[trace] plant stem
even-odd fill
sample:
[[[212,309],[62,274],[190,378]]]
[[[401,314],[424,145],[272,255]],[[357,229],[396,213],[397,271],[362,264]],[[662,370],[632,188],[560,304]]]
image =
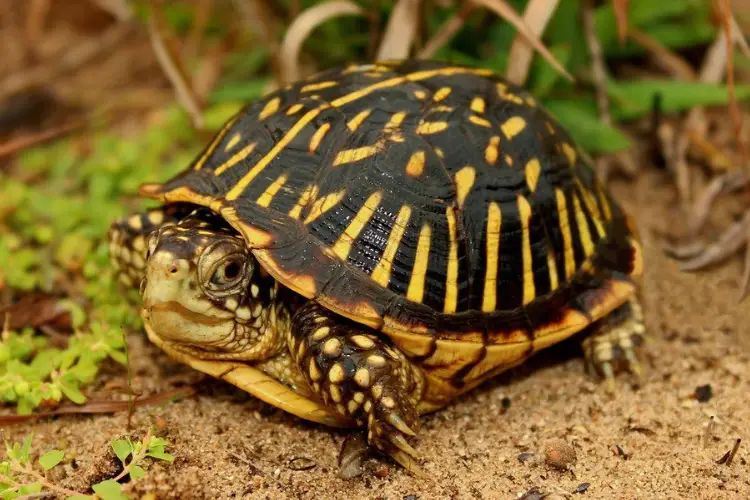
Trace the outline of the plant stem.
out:
[[[86,496],[85,494],[56,485],[47,480],[44,476],[40,474],[29,465],[23,465],[15,459],[11,459],[10,463],[12,469],[18,473],[27,475],[33,478],[42,484],[44,488],[51,490],[53,492],[70,496],[76,495],[79,496]]]

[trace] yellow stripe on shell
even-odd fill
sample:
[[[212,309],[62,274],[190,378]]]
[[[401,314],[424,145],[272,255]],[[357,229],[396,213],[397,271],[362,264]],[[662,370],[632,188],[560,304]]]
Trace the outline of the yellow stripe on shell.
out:
[[[500,136],[492,136],[489,141],[488,145],[486,146],[485,153],[485,159],[489,165],[495,165],[497,161],[499,154],[499,150]]]
[[[357,239],[360,233],[369,222],[374,214],[382,199],[382,191],[377,191],[368,198],[344,231],[332,247],[332,251],[343,261],[346,261],[351,250],[353,242]]]
[[[575,273],[575,261],[573,251],[573,247],[569,216],[566,204],[567,204],[565,196],[563,192],[560,188],[556,188],[555,190],[560,228],[563,238],[563,246],[565,270],[565,276],[567,280]]]
[[[325,213],[336,205],[339,204],[345,195],[346,191],[345,189],[331,193],[316,200],[311,207],[309,214],[304,220],[304,224],[309,224]]]
[[[371,114],[372,110],[368,109],[362,111],[359,113],[346,124],[349,130],[353,132],[357,130],[360,125],[365,121],[370,114]]]
[[[419,124],[416,130],[416,133],[422,135],[429,135],[441,132],[448,128],[448,123],[443,121],[434,121],[432,122],[423,122]]]
[[[241,141],[241,134],[237,131],[230,139],[227,143],[224,148],[224,152],[228,152]]]
[[[481,97],[476,97],[471,100],[470,109],[475,112],[481,114],[485,112],[485,106],[486,108],[485,100]]]
[[[466,166],[460,170],[455,174],[455,182],[456,186],[458,207],[462,209],[466,197],[472,188],[475,180],[476,172],[474,168],[470,166]]]
[[[393,114],[390,118],[388,122],[385,126],[386,129],[396,128],[400,127],[404,119],[406,118],[407,114],[404,110]]]
[[[518,196],[518,203],[519,215],[522,227],[522,247],[523,275],[522,279],[523,285],[523,305],[528,304],[534,300],[536,296],[533,268],[533,257],[531,249],[529,225],[532,213],[531,207],[527,199],[522,196]]]
[[[209,145],[205,150],[196,163],[193,168],[195,170],[200,170],[204,165],[208,158],[211,156],[218,145],[229,131],[233,125],[237,122],[240,117],[241,113],[239,113],[227,121],[217,134]]]
[[[491,128],[491,123],[487,119],[471,115],[473,116],[469,116],[468,120],[473,124],[487,128]]]
[[[313,135],[310,141],[308,149],[312,153],[316,151],[325,136],[331,128],[331,123],[325,123],[319,127]]]
[[[572,195],[576,220],[581,244],[584,250],[584,254],[588,256],[592,254],[594,250],[594,245],[589,228],[586,215],[583,210],[577,193],[573,192]]]
[[[406,166],[406,174],[412,177],[417,177],[421,175],[424,171],[426,160],[425,156],[425,152],[420,150],[413,153],[409,159]]]
[[[361,147],[340,151],[334,160],[333,166],[338,166],[343,164],[352,163],[365,159],[376,154],[379,149],[377,146],[365,146]]]
[[[407,299],[418,303],[422,302],[424,295],[424,288],[429,259],[431,242],[431,228],[429,224],[425,223],[421,229],[417,246],[415,261],[407,291]]]
[[[501,129],[504,134],[509,140],[511,139],[523,131],[526,126],[526,120],[519,116],[514,116],[505,121],[501,126]]]
[[[214,175],[218,176],[230,168],[231,168],[246,159],[254,150],[257,144],[255,143],[251,143],[246,146],[232,156],[225,162],[214,170]]]
[[[317,186],[309,185],[303,192],[298,201],[293,208],[289,211],[288,215],[294,219],[298,219],[301,213],[304,208],[309,202],[312,199],[316,196]]]
[[[448,225],[449,239],[449,250],[446,279],[446,288],[444,304],[444,313],[448,314],[456,312],[458,291],[458,256],[457,223],[455,210],[451,207],[446,208],[446,216]]]
[[[535,192],[537,186],[541,171],[541,166],[539,161],[536,157],[528,162],[525,168],[525,175],[528,186],[531,192]]]
[[[277,193],[285,183],[287,179],[287,174],[282,174],[278,179],[271,184],[257,200],[257,203],[259,206],[267,208],[270,204]]]
[[[389,284],[393,261],[410,218],[412,209],[407,205],[403,205],[400,209],[396,217],[383,254],[372,274],[372,280],[384,287]]]
[[[322,90],[328,88],[338,85],[338,81],[325,81],[323,82],[314,83],[303,86],[299,91],[303,93],[312,92],[319,90]]]
[[[497,300],[497,279],[499,259],[502,213],[499,205],[495,202],[491,202],[488,207],[487,223],[486,230],[486,259],[485,278],[483,296],[482,311],[487,312],[495,311]]]
[[[433,96],[433,100],[437,102],[441,101],[449,96],[452,91],[452,88],[448,87],[442,87],[435,92]]]
[[[278,111],[281,103],[281,98],[277,96],[266,103],[266,104],[259,114],[259,120],[264,120]]]
[[[559,280],[555,258],[554,254],[551,249],[548,249],[547,256],[547,262],[549,274],[550,284],[550,291],[556,290],[559,284]]]

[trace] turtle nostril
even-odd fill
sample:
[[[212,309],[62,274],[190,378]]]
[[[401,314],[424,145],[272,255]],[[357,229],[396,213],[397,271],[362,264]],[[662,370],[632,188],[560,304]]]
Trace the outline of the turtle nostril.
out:
[[[174,264],[169,267],[168,271],[170,274],[174,274],[178,273],[179,269],[179,266],[175,264]]]

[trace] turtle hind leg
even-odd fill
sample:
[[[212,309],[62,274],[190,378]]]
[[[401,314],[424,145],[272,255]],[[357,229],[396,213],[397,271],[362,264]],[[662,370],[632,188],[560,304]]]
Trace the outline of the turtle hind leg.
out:
[[[145,274],[149,237],[152,232],[164,225],[176,222],[186,214],[187,208],[179,205],[168,205],[147,210],[143,212],[119,218],[114,221],[110,227],[108,234],[109,252],[111,263],[116,270],[120,281],[127,287],[137,288]]]
[[[408,441],[419,431],[419,417],[416,406],[425,383],[420,370],[412,365],[404,355],[366,327],[341,317],[311,301],[299,309],[294,315],[289,340],[289,348],[298,367],[315,393],[328,405],[332,406],[341,414],[351,418],[360,426],[367,429],[367,439],[370,446],[392,457],[410,471],[418,474],[422,471],[416,463],[417,453]]]
[[[627,303],[621,306],[594,326],[594,331],[583,340],[583,350],[588,372],[595,372],[604,378],[609,392],[615,392],[615,374],[619,371],[625,370],[640,378],[642,373],[641,366],[638,360],[637,353],[638,348],[645,342],[645,328],[641,306],[637,299],[632,299]]]

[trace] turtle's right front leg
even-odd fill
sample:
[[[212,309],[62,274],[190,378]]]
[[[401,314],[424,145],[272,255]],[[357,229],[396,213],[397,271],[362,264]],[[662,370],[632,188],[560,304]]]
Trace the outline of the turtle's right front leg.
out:
[[[420,470],[415,460],[416,452],[407,440],[419,430],[419,417],[416,406],[424,388],[424,379],[420,369],[416,367],[397,349],[390,345],[380,336],[365,326],[339,316],[311,300],[293,315],[289,343],[289,350],[298,367],[312,389],[323,401],[367,430],[368,444],[391,457],[416,474]]]
[[[174,224],[187,213],[186,208],[179,205],[168,205],[155,208],[136,214],[120,218],[114,221],[108,233],[109,253],[113,267],[118,271],[119,280],[126,286],[137,288],[140,284],[145,274],[149,237],[156,229],[166,224]]]

